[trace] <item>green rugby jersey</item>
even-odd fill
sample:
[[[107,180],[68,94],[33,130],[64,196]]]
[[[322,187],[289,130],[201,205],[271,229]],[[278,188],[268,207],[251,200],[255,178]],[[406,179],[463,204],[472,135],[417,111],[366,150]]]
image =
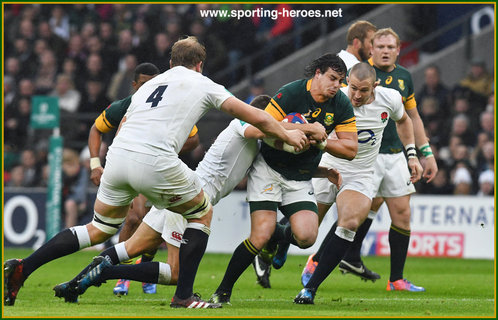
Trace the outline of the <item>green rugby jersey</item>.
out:
[[[112,102],[99,116],[95,121],[95,125],[98,130],[102,133],[106,133],[119,126],[120,123],[126,113],[129,106],[130,106],[131,102],[132,95],[131,95],[123,99]],[[195,125],[189,135],[189,138],[193,136],[198,132],[198,128]]]
[[[309,123],[319,122],[324,126],[328,135],[334,129],[338,132],[356,132],[356,122],[353,109],[348,97],[339,90],[335,96],[324,103],[317,103],[312,97],[310,92],[312,79],[302,79],[290,83],[279,89],[277,93],[271,100],[265,110],[273,116],[277,121],[281,121],[288,114],[294,112],[300,113],[306,118]],[[306,151],[300,154],[293,154],[275,149],[263,143],[261,147],[261,153],[268,165],[273,169],[281,174],[287,179],[292,180],[303,181],[311,179],[318,166],[322,155],[322,151],[312,146]]]
[[[374,66],[371,57],[368,61],[374,68],[381,86],[397,90],[401,95],[403,99],[403,103],[406,110],[416,108],[416,102],[414,94],[414,88],[412,78],[408,70],[400,65],[395,64],[395,67],[392,71],[388,72],[383,71]],[[403,145],[399,138],[396,128],[395,122],[390,118],[388,124],[384,130],[383,138],[381,144],[380,153],[398,153],[403,151]]]
[[[108,132],[119,125],[127,110],[131,102],[131,95],[123,99],[115,101],[110,104],[99,116],[95,121],[96,128],[101,132],[104,133]]]

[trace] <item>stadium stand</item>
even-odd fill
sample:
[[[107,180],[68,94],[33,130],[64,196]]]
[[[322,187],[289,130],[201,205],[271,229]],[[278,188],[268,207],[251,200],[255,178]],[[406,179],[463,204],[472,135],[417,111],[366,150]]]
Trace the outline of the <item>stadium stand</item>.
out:
[[[32,4],[4,4],[4,182],[8,185],[18,186],[22,151],[28,149],[36,150],[36,167],[45,168],[47,163],[45,146],[50,133],[39,130],[35,132],[29,126],[30,101],[33,95],[45,94],[59,96],[66,110],[61,116],[62,129],[66,147],[80,151],[85,147],[89,125],[109,102],[130,95],[130,88],[121,84],[129,82],[130,71],[138,63],[151,60],[164,71],[168,66],[170,45],[182,34],[193,33],[206,43],[208,49],[222,54],[207,54],[218,59],[208,59],[204,72],[224,84],[238,97],[245,99],[254,80],[264,84],[265,93],[272,94],[283,83],[302,77],[302,66],[312,57],[327,51],[336,52],[344,47],[345,34],[350,23],[359,18],[368,20],[380,27],[392,26],[405,42],[400,63],[409,63],[416,88],[419,110],[426,121],[433,149],[440,164],[441,181],[447,181],[452,188],[442,187],[437,191],[448,195],[454,191],[451,183],[458,168],[465,167],[472,181],[467,193],[478,194],[480,185],[479,177],[488,170],[493,170],[494,147],[494,122],[489,120],[490,115],[494,115],[493,50],[494,21],[486,21],[486,4],[453,5],[449,4],[395,4],[377,5],[351,4],[342,6],[344,19],[293,18],[288,20],[200,18],[199,9],[258,9],[254,4],[233,5],[227,4]],[[211,112],[197,125],[202,134],[201,141],[205,149],[230,120],[224,114]],[[425,78],[425,71],[431,65],[437,65],[440,71],[439,82],[446,98],[423,88],[430,86]],[[267,4],[263,8],[276,10],[293,9],[337,9],[339,5],[297,4],[287,5]],[[471,134],[455,132],[452,128],[456,122],[462,123],[468,121]],[[420,184],[417,188],[421,193],[434,193],[433,186]],[[44,186],[44,179],[39,179],[38,186]],[[426,17],[421,25],[420,15]],[[405,19],[389,19],[394,16]]]

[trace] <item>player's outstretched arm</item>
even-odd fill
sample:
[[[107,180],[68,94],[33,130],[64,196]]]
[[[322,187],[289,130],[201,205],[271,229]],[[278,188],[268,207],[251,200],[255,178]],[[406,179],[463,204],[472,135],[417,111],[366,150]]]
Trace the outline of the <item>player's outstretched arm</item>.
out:
[[[221,110],[235,117],[253,125],[267,135],[276,137],[280,139],[299,150],[305,147],[308,142],[306,135],[302,131],[297,129],[293,130],[287,130],[282,127],[280,123],[275,120],[271,115],[264,111],[249,105],[234,97],[231,97],[225,100],[221,106]]]
[[[90,155],[90,162],[91,174],[90,178],[93,183],[97,186],[100,184],[100,180],[103,173],[103,168],[100,162],[99,156],[102,138],[102,134],[96,127],[95,122],[91,127],[88,140],[88,144]]]

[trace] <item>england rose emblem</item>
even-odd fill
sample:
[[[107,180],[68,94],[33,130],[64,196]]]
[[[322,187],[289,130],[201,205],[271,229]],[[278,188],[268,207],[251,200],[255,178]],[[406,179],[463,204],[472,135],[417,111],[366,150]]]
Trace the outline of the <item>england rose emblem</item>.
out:
[[[381,115],[381,119],[383,123],[388,120],[388,114],[387,112],[383,112]]]

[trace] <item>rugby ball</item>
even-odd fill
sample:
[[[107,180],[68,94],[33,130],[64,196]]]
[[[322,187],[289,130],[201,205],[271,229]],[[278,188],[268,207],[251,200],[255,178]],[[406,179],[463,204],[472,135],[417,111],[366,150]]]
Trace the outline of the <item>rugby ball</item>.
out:
[[[299,113],[293,112],[294,113],[290,113],[281,121],[283,122],[296,123],[305,124],[303,123],[308,123],[306,119],[303,115]]]

